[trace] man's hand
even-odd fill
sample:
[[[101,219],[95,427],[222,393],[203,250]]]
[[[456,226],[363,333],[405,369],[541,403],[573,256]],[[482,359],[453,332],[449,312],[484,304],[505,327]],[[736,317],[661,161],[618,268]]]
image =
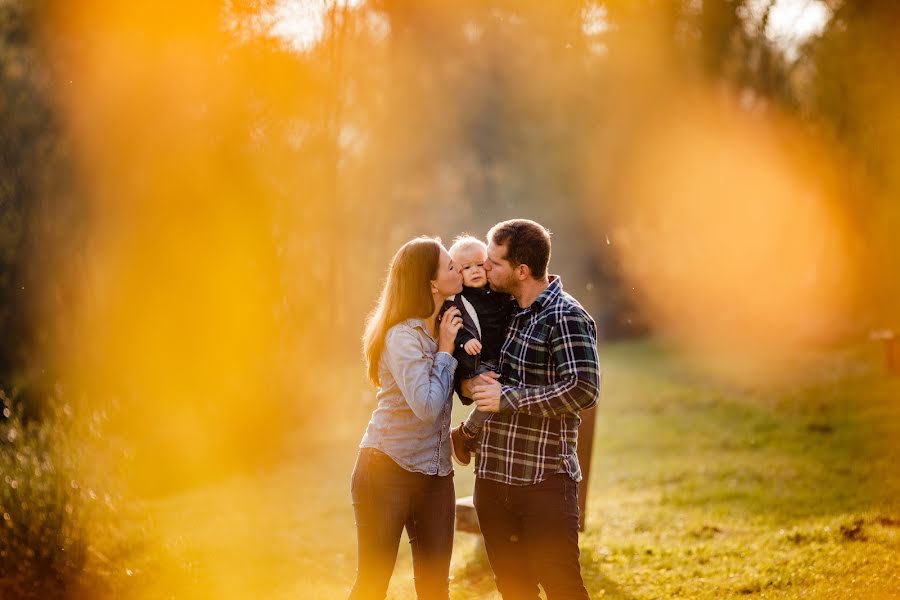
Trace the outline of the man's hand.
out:
[[[482,379],[472,387],[472,398],[476,405],[476,409],[480,412],[499,412],[500,407],[501,387],[500,383],[495,378],[487,377],[483,374],[478,377]]]
[[[470,378],[461,380],[460,385],[461,396],[468,398],[473,398],[474,390],[475,386],[484,384],[500,378],[499,374],[493,371],[489,371]]]
[[[474,356],[480,352],[482,348],[481,342],[474,338],[464,343],[464,348],[467,353]]]

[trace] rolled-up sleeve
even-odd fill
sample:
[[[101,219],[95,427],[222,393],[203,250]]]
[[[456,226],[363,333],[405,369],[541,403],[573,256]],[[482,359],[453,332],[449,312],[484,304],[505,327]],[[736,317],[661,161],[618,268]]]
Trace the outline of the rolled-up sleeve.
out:
[[[418,419],[429,423],[435,421],[446,403],[451,401],[451,392],[457,361],[453,356],[445,352],[438,352],[433,355],[425,351],[416,332],[410,328],[399,326],[390,330],[386,338],[385,353],[386,362],[404,398]]]

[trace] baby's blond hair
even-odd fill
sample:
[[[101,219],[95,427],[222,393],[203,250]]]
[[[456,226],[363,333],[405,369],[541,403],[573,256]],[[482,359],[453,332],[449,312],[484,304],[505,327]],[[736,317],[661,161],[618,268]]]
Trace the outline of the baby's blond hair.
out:
[[[464,233],[456,237],[448,251],[452,258],[456,259],[459,253],[470,249],[477,248],[485,252],[487,251],[487,246],[483,241],[468,234]]]

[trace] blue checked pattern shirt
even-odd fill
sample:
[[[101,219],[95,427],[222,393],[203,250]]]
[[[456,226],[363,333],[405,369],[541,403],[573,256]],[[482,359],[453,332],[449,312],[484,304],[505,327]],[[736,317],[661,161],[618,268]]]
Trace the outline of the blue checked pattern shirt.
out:
[[[491,415],[485,423],[477,459],[476,476],[512,485],[535,484],[556,473],[565,472],[576,481],[582,480],[577,455],[577,433],[580,420],[579,412],[596,404],[600,390],[600,371],[597,350],[596,326],[592,318],[573,297],[563,291],[560,277],[551,276],[549,285],[529,307],[515,309],[500,358],[501,391],[500,411]]]
[[[450,354],[438,351],[438,341],[429,333],[422,319],[409,319],[390,328],[386,334],[384,351],[379,366],[380,389],[377,394],[377,404],[360,445],[361,448],[375,448],[387,454],[401,467],[409,471],[433,475],[447,476],[452,472],[449,433],[454,378],[457,362]]]

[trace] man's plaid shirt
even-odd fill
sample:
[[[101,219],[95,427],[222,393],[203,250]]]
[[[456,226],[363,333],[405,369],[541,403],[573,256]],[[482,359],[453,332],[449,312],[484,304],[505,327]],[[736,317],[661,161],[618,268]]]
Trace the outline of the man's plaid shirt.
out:
[[[485,423],[477,461],[476,476],[512,485],[534,484],[555,473],[564,472],[580,482],[581,474],[576,451],[579,412],[596,404],[600,390],[600,374],[595,323],[590,316],[573,297],[563,291],[561,279],[551,275],[549,285],[528,308],[516,308],[502,349],[500,367],[502,389],[499,413],[494,413]]]

